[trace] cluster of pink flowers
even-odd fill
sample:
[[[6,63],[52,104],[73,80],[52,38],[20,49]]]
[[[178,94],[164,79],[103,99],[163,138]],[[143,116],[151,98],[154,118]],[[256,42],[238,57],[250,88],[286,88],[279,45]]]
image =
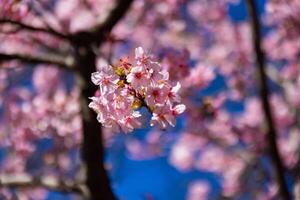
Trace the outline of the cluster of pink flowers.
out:
[[[174,127],[176,123],[176,116],[184,112],[185,108],[185,105],[179,104],[181,100],[178,93],[181,86],[178,81],[175,85],[170,81],[168,72],[163,70],[158,62],[153,61],[150,56],[146,54],[142,48],[140,47],[135,49],[135,58],[133,64],[127,59],[121,59],[119,64],[116,66],[102,66],[99,71],[92,74],[92,80],[95,85],[99,85],[99,89],[94,97],[91,97],[92,102],[88,105],[98,114],[97,119],[104,127],[108,127],[117,132],[120,129],[126,133],[131,132],[136,128],[142,127],[141,117],[142,116],[139,110],[142,106],[146,107],[148,111],[152,114],[150,125],[153,126],[157,124],[164,130],[167,126],[169,124]]]
[[[67,151],[68,149],[77,148],[81,140],[82,130],[81,115],[79,101],[79,91],[77,87],[73,87],[69,92],[62,80],[63,74],[59,69],[48,65],[40,65],[35,68],[32,77],[33,91],[25,87],[17,87],[10,89],[2,99],[2,105],[6,105],[3,115],[6,119],[0,121],[0,146],[12,148],[11,152],[16,156],[20,156],[22,162],[25,162],[27,157],[28,159],[36,149],[35,143],[41,139],[50,138],[55,138],[54,147],[59,146],[60,149]],[[61,141],[62,137],[66,140]]]

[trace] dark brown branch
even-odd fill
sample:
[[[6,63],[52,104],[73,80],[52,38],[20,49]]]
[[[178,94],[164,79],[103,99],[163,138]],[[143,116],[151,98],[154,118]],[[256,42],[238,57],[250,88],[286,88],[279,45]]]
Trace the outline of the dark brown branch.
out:
[[[8,24],[16,26],[20,29],[18,30],[23,30],[35,32],[39,32],[48,34],[64,39],[69,39],[69,36],[50,28],[45,29],[45,28],[31,26],[18,21],[10,20],[12,19],[0,19],[0,24]]]
[[[62,193],[72,193],[80,195],[85,197],[89,197],[89,194],[87,188],[83,185],[75,182],[69,181],[56,180],[55,178],[51,177],[33,177],[26,174],[21,174],[23,175],[1,175],[0,178],[0,187],[15,188],[29,188],[40,187],[49,190]]]
[[[108,36],[112,29],[117,23],[126,13],[127,11],[130,7],[133,1],[134,0],[118,0],[115,7],[111,10],[107,16],[108,17],[101,18],[95,27],[88,31],[79,32],[71,36],[73,42],[78,44],[79,43],[84,44],[88,43],[93,44],[97,46],[107,39]]]
[[[52,64],[67,70],[72,68],[74,65],[74,58],[72,57],[62,57],[53,55],[41,56],[35,56],[23,54],[14,54],[0,53],[0,62],[10,61],[15,60],[21,61],[26,63],[35,64]]]
[[[265,117],[267,127],[267,139],[269,143],[269,148],[271,157],[274,165],[277,181],[280,188],[280,194],[283,199],[290,200],[291,198],[289,193],[287,184],[285,180],[284,172],[285,172],[279,153],[278,147],[276,141],[276,135],[277,135],[271,111],[271,107],[269,101],[269,94],[270,92],[267,83],[267,77],[265,69],[265,63],[266,61],[264,53],[261,46],[261,33],[259,19],[259,15],[256,7],[255,0],[247,0],[247,7],[251,22],[253,38],[253,42],[254,50],[256,55],[257,73],[259,84],[259,88],[260,96]]]
[[[98,42],[101,43],[104,38],[103,37],[107,36],[120,19],[125,15],[127,11],[130,7],[133,1],[134,0],[119,0],[117,5],[110,13],[105,21],[94,28],[94,32],[97,34],[101,34],[103,38],[99,37]]]

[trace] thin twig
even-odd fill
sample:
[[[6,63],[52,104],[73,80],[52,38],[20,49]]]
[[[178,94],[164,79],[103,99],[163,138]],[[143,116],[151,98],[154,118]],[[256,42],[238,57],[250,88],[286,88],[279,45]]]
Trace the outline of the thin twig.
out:
[[[35,32],[40,32],[48,34],[64,39],[69,39],[69,36],[62,33],[54,30],[55,29],[50,28],[46,29],[45,28],[37,27],[29,25],[26,24],[19,21],[15,21],[11,19],[0,19],[0,24],[10,24],[18,27],[22,29],[23,30]]]
[[[0,62],[7,61],[17,60],[20,61],[27,63],[34,64],[52,64],[62,68],[63,69],[69,70],[69,69],[73,68],[74,64],[74,58],[70,56],[68,57],[62,57],[53,55],[39,56],[35,56],[24,54],[16,54],[0,53]]]
[[[267,127],[267,139],[269,143],[270,156],[271,156],[274,165],[277,181],[280,188],[280,194],[283,199],[290,200],[291,198],[289,193],[287,184],[285,180],[284,171],[285,171],[279,153],[278,147],[276,141],[276,135],[277,135],[271,111],[271,107],[269,101],[269,94],[270,92],[267,83],[267,77],[265,69],[265,63],[266,61],[264,53],[261,46],[261,40],[262,40],[260,27],[259,16],[255,3],[255,0],[247,0],[247,7],[251,22],[253,38],[253,45],[256,56],[257,74],[259,83],[258,87],[259,87],[260,96],[265,117]]]

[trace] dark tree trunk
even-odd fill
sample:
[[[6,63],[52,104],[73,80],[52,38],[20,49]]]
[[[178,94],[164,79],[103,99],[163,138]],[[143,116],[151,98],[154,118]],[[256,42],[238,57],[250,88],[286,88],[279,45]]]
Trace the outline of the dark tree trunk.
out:
[[[82,91],[81,95],[82,99],[83,125],[83,133],[82,154],[86,169],[86,183],[89,190],[90,194],[92,200],[114,200],[116,199],[111,188],[109,179],[106,171],[104,165],[104,153],[103,140],[101,132],[101,128],[100,124],[96,118],[96,114],[87,107],[89,101],[88,97],[93,97],[97,88],[91,81],[91,73],[96,72],[96,56],[89,45],[83,46],[77,44],[76,52],[78,61],[78,66],[77,67],[79,74],[79,78],[82,82],[81,87]]]
[[[114,200],[116,199],[111,188],[108,176],[104,167],[104,150],[100,124],[96,118],[96,114],[87,107],[88,103],[88,98],[93,96],[97,88],[91,81],[91,74],[96,71],[96,56],[93,51],[93,47],[100,47],[105,38],[110,32],[115,24],[123,17],[133,1],[134,0],[119,0],[117,6],[113,9],[105,22],[91,31],[92,32],[80,32],[72,36],[71,40],[74,48],[77,60],[76,67],[79,77],[83,83],[81,85],[81,91],[83,119],[83,135],[82,154],[86,167],[86,184],[89,189],[92,200]]]

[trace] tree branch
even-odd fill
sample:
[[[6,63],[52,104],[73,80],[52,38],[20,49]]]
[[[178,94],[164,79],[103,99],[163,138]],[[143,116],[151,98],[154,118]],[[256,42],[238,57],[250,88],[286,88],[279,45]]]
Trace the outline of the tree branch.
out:
[[[247,7],[251,22],[253,38],[253,45],[256,56],[257,72],[257,77],[258,75],[260,97],[262,104],[266,122],[267,128],[267,139],[269,143],[269,147],[270,153],[275,169],[276,178],[280,188],[280,193],[283,199],[290,200],[291,198],[289,193],[287,184],[285,180],[284,172],[284,168],[280,157],[278,147],[276,141],[276,135],[277,135],[271,111],[271,107],[269,101],[269,94],[270,92],[267,83],[267,77],[265,69],[265,63],[266,61],[264,53],[261,46],[261,33],[259,19],[259,15],[255,4],[255,0],[247,0]]]
[[[73,193],[84,196],[85,197],[89,197],[89,194],[87,188],[82,184],[80,184],[75,182],[69,181],[58,180],[52,177],[33,177],[29,175],[25,174],[17,175],[2,175],[4,174],[0,175],[0,187],[17,188],[29,188],[40,187],[49,190],[62,193]]]
[[[18,21],[16,21],[9,19],[0,19],[0,24],[10,24],[16,26],[22,30],[30,31],[35,32],[40,32],[52,35],[58,37],[62,39],[68,39],[71,38],[67,35],[60,32],[58,32],[53,29],[49,28],[45,29],[45,28],[31,26]]]
[[[101,17],[103,18],[99,19],[97,25],[90,30],[86,32],[86,31],[79,32],[71,36],[72,38],[71,40],[75,43],[79,43],[84,44],[88,43],[92,44],[96,44],[96,46],[100,45],[107,37],[111,31],[112,29],[123,16],[124,18],[124,16],[134,0],[118,0],[116,5],[109,13],[106,17]]]
[[[26,63],[37,64],[52,64],[67,70],[73,68],[74,64],[74,59],[72,56],[64,57],[54,55],[40,56],[35,56],[24,54],[14,54],[0,53],[0,62],[7,61],[18,60]]]
[[[130,7],[133,1],[134,0],[119,0],[118,4],[117,5],[109,14],[104,22],[95,27],[93,31],[97,34],[96,35],[100,34],[104,37],[111,32],[112,28],[116,25],[119,20],[125,15],[127,11]],[[100,44],[104,38],[103,38],[100,37],[98,41]]]

